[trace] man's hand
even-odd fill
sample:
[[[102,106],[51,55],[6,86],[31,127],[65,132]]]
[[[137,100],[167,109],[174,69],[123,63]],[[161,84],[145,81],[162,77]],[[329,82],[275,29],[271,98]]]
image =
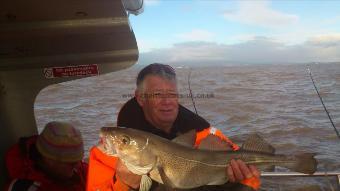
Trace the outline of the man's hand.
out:
[[[128,169],[123,163],[120,159],[119,159],[117,163],[116,170],[116,176],[118,176],[121,181],[130,187],[134,189],[136,189],[139,187],[141,179],[141,176],[139,175],[137,175],[128,170]]]
[[[229,181],[232,182],[239,182],[245,179],[246,179],[250,178],[254,176],[257,178],[261,177],[260,176],[260,173],[256,167],[252,165],[247,166],[242,160],[235,160],[233,158],[227,168],[227,176]]]

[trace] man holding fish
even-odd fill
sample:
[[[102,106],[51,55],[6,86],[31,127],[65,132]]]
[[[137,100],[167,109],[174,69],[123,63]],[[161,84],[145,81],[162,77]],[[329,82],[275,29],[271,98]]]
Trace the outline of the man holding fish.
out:
[[[204,187],[204,185],[222,185],[228,182],[242,184],[235,184],[238,188],[252,190],[260,189],[260,173],[253,164],[260,164],[255,161],[274,163],[278,161],[286,161],[282,166],[296,170],[297,166],[302,164],[296,158],[273,155],[274,149],[259,137],[253,137],[243,145],[248,147],[250,152],[245,154],[237,151],[239,147],[231,141],[218,130],[214,128],[205,120],[182,106],[178,102],[178,95],[175,71],[170,66],[156,63],[148,66],[141,70],[137,78],[135,96],[124,105],[119,114],[117,125],[129,129],[113,128],[102,128],[101,132],[102,142],[100,146],[92,148],[90,154],[89,173],[87,190],[156,190],[165,190],[165,187],[172,188],[206,190],[225,190],[224,186]],[[300,156],[306,160],[311,160],[311,165],[299,170],[305,172],[312,173],[315,163],[312,155]],[[260,156],[254,151],[259,151],[264,154]],[[228,154],[225,150],[235,150]],[[247,165],[242,159],[248,160]],[[271,157],[271,161],[265,160]]]
[[[131,128],[135,128],[150,132],[165,138],[170,139],[176,138],[177,134],[182,134],[194,129],[198,132],[203,132],[204,128],[210,131],[210,124],[204,119],[178,104],[176,76],[174,69],[170,66],[161,64],[151,64],[143,69],[139,74],[137,78],[137,87],[135,93],[135,97],[126,103],[122,109],[118,117],[118,126],[121,126]],[[260,174],[258,170],[252,165],[248,166],[240,160],[232,160],[226,170],[230,182],[240,182],[242,181],[250,186],[254,186],[256,190],[260,182],[258,178]],[[123,182],[131,188],[138,188],[140,182],[141,176],[131,173],[119,159],[116,164],[115,175]],[[231,149],[236,147],[233,143],[228,141]],[[90,170],[94,168],[91,167],[91,160],[90,163]],[[100,161],[98,165],[102,165]],[[248,178],[252,181],[247,181]],[[195,143],[194,141],[192,147]],[[91,185],[91,180],[89,180]]]

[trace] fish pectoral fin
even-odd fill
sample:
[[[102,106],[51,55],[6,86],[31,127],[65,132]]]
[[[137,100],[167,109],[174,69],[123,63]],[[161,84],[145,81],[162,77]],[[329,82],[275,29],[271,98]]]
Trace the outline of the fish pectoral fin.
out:
[[[250,135],[247,140],[243,143],[242,148],[242,150],[253,151],[266,153],[270,154],[274,154],[275,152],[275,148],[273,147],[268,143],[261,137],[257,134],[255,133],[251,135]]]
[[[144,176],[143,174],[141,179],[139,191],[149,191],[152,185],[152,180],[149,176],[145,175]]]
[[[157,169],[160,176],[164,185],[170,186],[172,188],[176,188],[175,186],[169,179],[166,175],[164,171],[164,168],[159,164],[158,166],[157,164]]]

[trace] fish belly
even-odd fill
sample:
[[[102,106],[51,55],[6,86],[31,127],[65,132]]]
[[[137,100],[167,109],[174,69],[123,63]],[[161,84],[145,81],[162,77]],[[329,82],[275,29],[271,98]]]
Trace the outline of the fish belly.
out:
[[[153,169],[150,173],[150,177],[154,180],[162,184],[175,188],[186,189],[193,188],[205,185],[218,185],[223,184],[227,182],[226,172],[226,165],[218,165],[210,164],[203,162],[192,160],[172,155],[164,155],[158,159],[158,167]]]

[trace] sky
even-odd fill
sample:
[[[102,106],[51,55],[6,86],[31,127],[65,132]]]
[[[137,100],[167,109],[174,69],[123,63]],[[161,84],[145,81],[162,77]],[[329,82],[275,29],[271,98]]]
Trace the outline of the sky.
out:
[[[302,0],[298,1],[292,0],[253,0],[249,1],[213,0],[144,0],[144,12],[138,16],[130,15],[130,22],[135,34],[140,53],[139,64],[146,64],[157,62],[179,65],[224,65],[247,64],[255,63],[259,64],[274,63],[272,64],[291,63],[322,62],[335,62],[340,61],[340,1],[334,0]]]

